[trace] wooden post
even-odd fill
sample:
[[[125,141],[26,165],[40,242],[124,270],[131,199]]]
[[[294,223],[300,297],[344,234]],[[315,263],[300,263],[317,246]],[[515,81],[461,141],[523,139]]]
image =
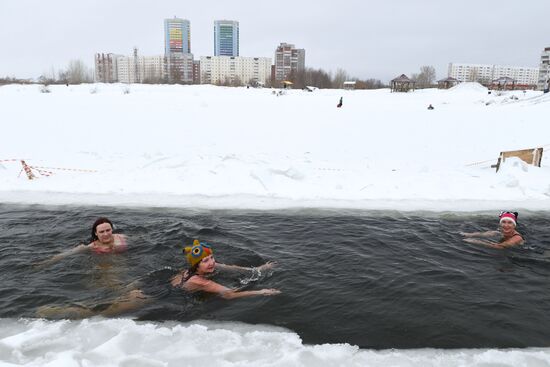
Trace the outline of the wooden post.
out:
[[[26,163],[24,160],[21,160],[21,163],[26,174],[29,180],[35,179],[36,177],[33,173],[31,169]]]

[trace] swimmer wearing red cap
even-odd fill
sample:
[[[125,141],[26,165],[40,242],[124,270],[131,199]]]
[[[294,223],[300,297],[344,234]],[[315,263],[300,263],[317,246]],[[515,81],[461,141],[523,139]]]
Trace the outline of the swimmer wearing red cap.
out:
[[[465,237],[464,241],[468,243],[482,245],[498,249],[503,249],[515,246],[522,245],[524,242],[523,236],[516,230],[518,213],[516,212],[502,211],[499,216],[499,231],[474,232],[468,233],[460,232]],[[488,240],[476,238],[474,237],[488,238],[495,237],[499,235],[501,236],[500,241],[496,242]]]

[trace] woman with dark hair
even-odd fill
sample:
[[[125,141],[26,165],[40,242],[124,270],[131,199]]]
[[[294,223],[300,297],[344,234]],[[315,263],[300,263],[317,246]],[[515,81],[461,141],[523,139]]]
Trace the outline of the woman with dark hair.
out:
[[[518,213],[516,212],[503,211],[499,216],[499,231],[491,231],[467,233],[461,232],[461,234],[465,237],[464,241],[468,243],[482,245],[498,249],[502,249],[524,244],[524,240],[521,234],[516,230]],[[481,238],[490,238],[498,237],[500,234],[501,239],[497,242]]]
[[[216,263],[211,246],[195,239],[193,245],[183,250],[190,268],[180,271],[170,268],[166,268],[150,273],[144,278],[134,282],[127,287],[133,289],[120,297],[104,303],[108,307],[89,307],[80,305],[63,307],[53,306],[42,306],[37,311],[37,316],[49,318],[78,318],[89,317],[98,315],[111,317],[134,311],[154,301],[159,293],[165,293],[165,290],[181,289],[190,293],[202,291],[228,299],[256,296],[270,296],[280,294],[280,290],[269,288],[254,290],[242,290],[235,288],[229,288],[212,280],[212,276],[219,270],[251,271],[255,276],[261,277],[262,273],[275,267],[276,263],[268,262],[258,267],[245,267]]]
[[[68,256],[89,251],[96,254],[116,254],[124,252],[127,250],[127,240],[125,235],[119,234],[113,234],[113,224],[107,217],[99,217],[93,224],[91,231],[91,238],[89,244],[81,244],[72,249],[54,256],[47,260],[43,261],[40,265],[48,265],[56,262]]]

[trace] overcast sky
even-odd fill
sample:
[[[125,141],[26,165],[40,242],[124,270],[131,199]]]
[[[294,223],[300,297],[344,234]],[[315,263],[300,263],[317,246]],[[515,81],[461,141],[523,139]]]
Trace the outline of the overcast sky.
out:
[[[376,0],[276,0],[272,1],[252,0],[40,0],[0,0],[0,76],[37,77],[46,71],[65,67],[71,59],[81,59],[92,68],[94,52],[110,52],[129,55],[136,45],[141,55],[163,55],[163,19],[176,16],[191,21],[191,50],[195,57],[213,55],[213,21],[220,19],[237,20],[240,24],[240,56],[274,57],[274,50],[280,42],[292,43],[306,50],[306,66],[333,71],[343,67],[352,77],[380,79],[385,82],[402,73],[412,74],[424,65],[434,65],[438,78],[447,76],[448,62],[512,65],[537,67],[543,47],[550,47],[550,0]]]

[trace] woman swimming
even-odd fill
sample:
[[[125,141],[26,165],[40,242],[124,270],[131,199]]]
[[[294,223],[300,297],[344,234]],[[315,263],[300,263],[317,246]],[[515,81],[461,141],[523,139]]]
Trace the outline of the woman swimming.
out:
[[[461,234],[465,237],[464,241],[473,244],[477,244],[499,249],[503,249],[524,244],[524,240],[521,234],[516,230],[518,213],[514,212],[504,211],[499,216],[499,231],[491,231],[467,233],[461,232]],[[474,237],[488,238],[495,237],[499,235],[502,236],[498,242],[476,238]]]
[[[161,270],[163,280],[160,284],[156,281],[153,287],[140,280],[129,285],[126,289],[135,288],[119,297],[103,304],[108,306],[99,310],[96,306],[91,307],[83,306],[42,306],[37,311],[38,317],[55,318],[80,318],[98,315],[111,317],[137,310],[155,300],[154,294],[159,292],[159,288],[167,286],[172,289],[180,289],[191,293],[204,292],[219,296],[225,299],[230,299],[255,296],[269,296],[280,294],[280,290],[269,288],[257,290],[243,290],[235,288],[229,288],[210,279],[217,270],[229,270],[250,271],[259,276],[264,272],[274,268],[276,263],[270,261],[258,267],[244,267],[217,263],[214,258],[212,247],[195,239],[193,245],[183,249],[190,268],[179,271],[170,268]]]
[[[278,289],[266,289],[246,291],[232,288],[228,288],[208,278],[218,269],[225,269],[257,271],[261,275],[262,271],[272,269],[276,264],[273,262],[268,262],[256,268],[248,268],[232,265],[218,264],[215,259],[212,248],[207,244],[195,240],[193,246],[184,248],[184,253],[191,268],[182,271],[175,275],[170,281],[173,287],[185,289],[190,292],[194,292],[201,291],[215,294],[223,298],[228,299],[247,297],[261,295],[266,296],[275,295],[281,293]]]
[[[89,244],[81,244],[72,249],[54,256],[51,258],[40,263],[39,265],[50,265],[68,256],[89,251],[95,254],[118,254],[127,251],[127,239],[124,234],[113,234],[113,224],[107,217],[99,217],[94,223],[91,230],[91,238]]]

